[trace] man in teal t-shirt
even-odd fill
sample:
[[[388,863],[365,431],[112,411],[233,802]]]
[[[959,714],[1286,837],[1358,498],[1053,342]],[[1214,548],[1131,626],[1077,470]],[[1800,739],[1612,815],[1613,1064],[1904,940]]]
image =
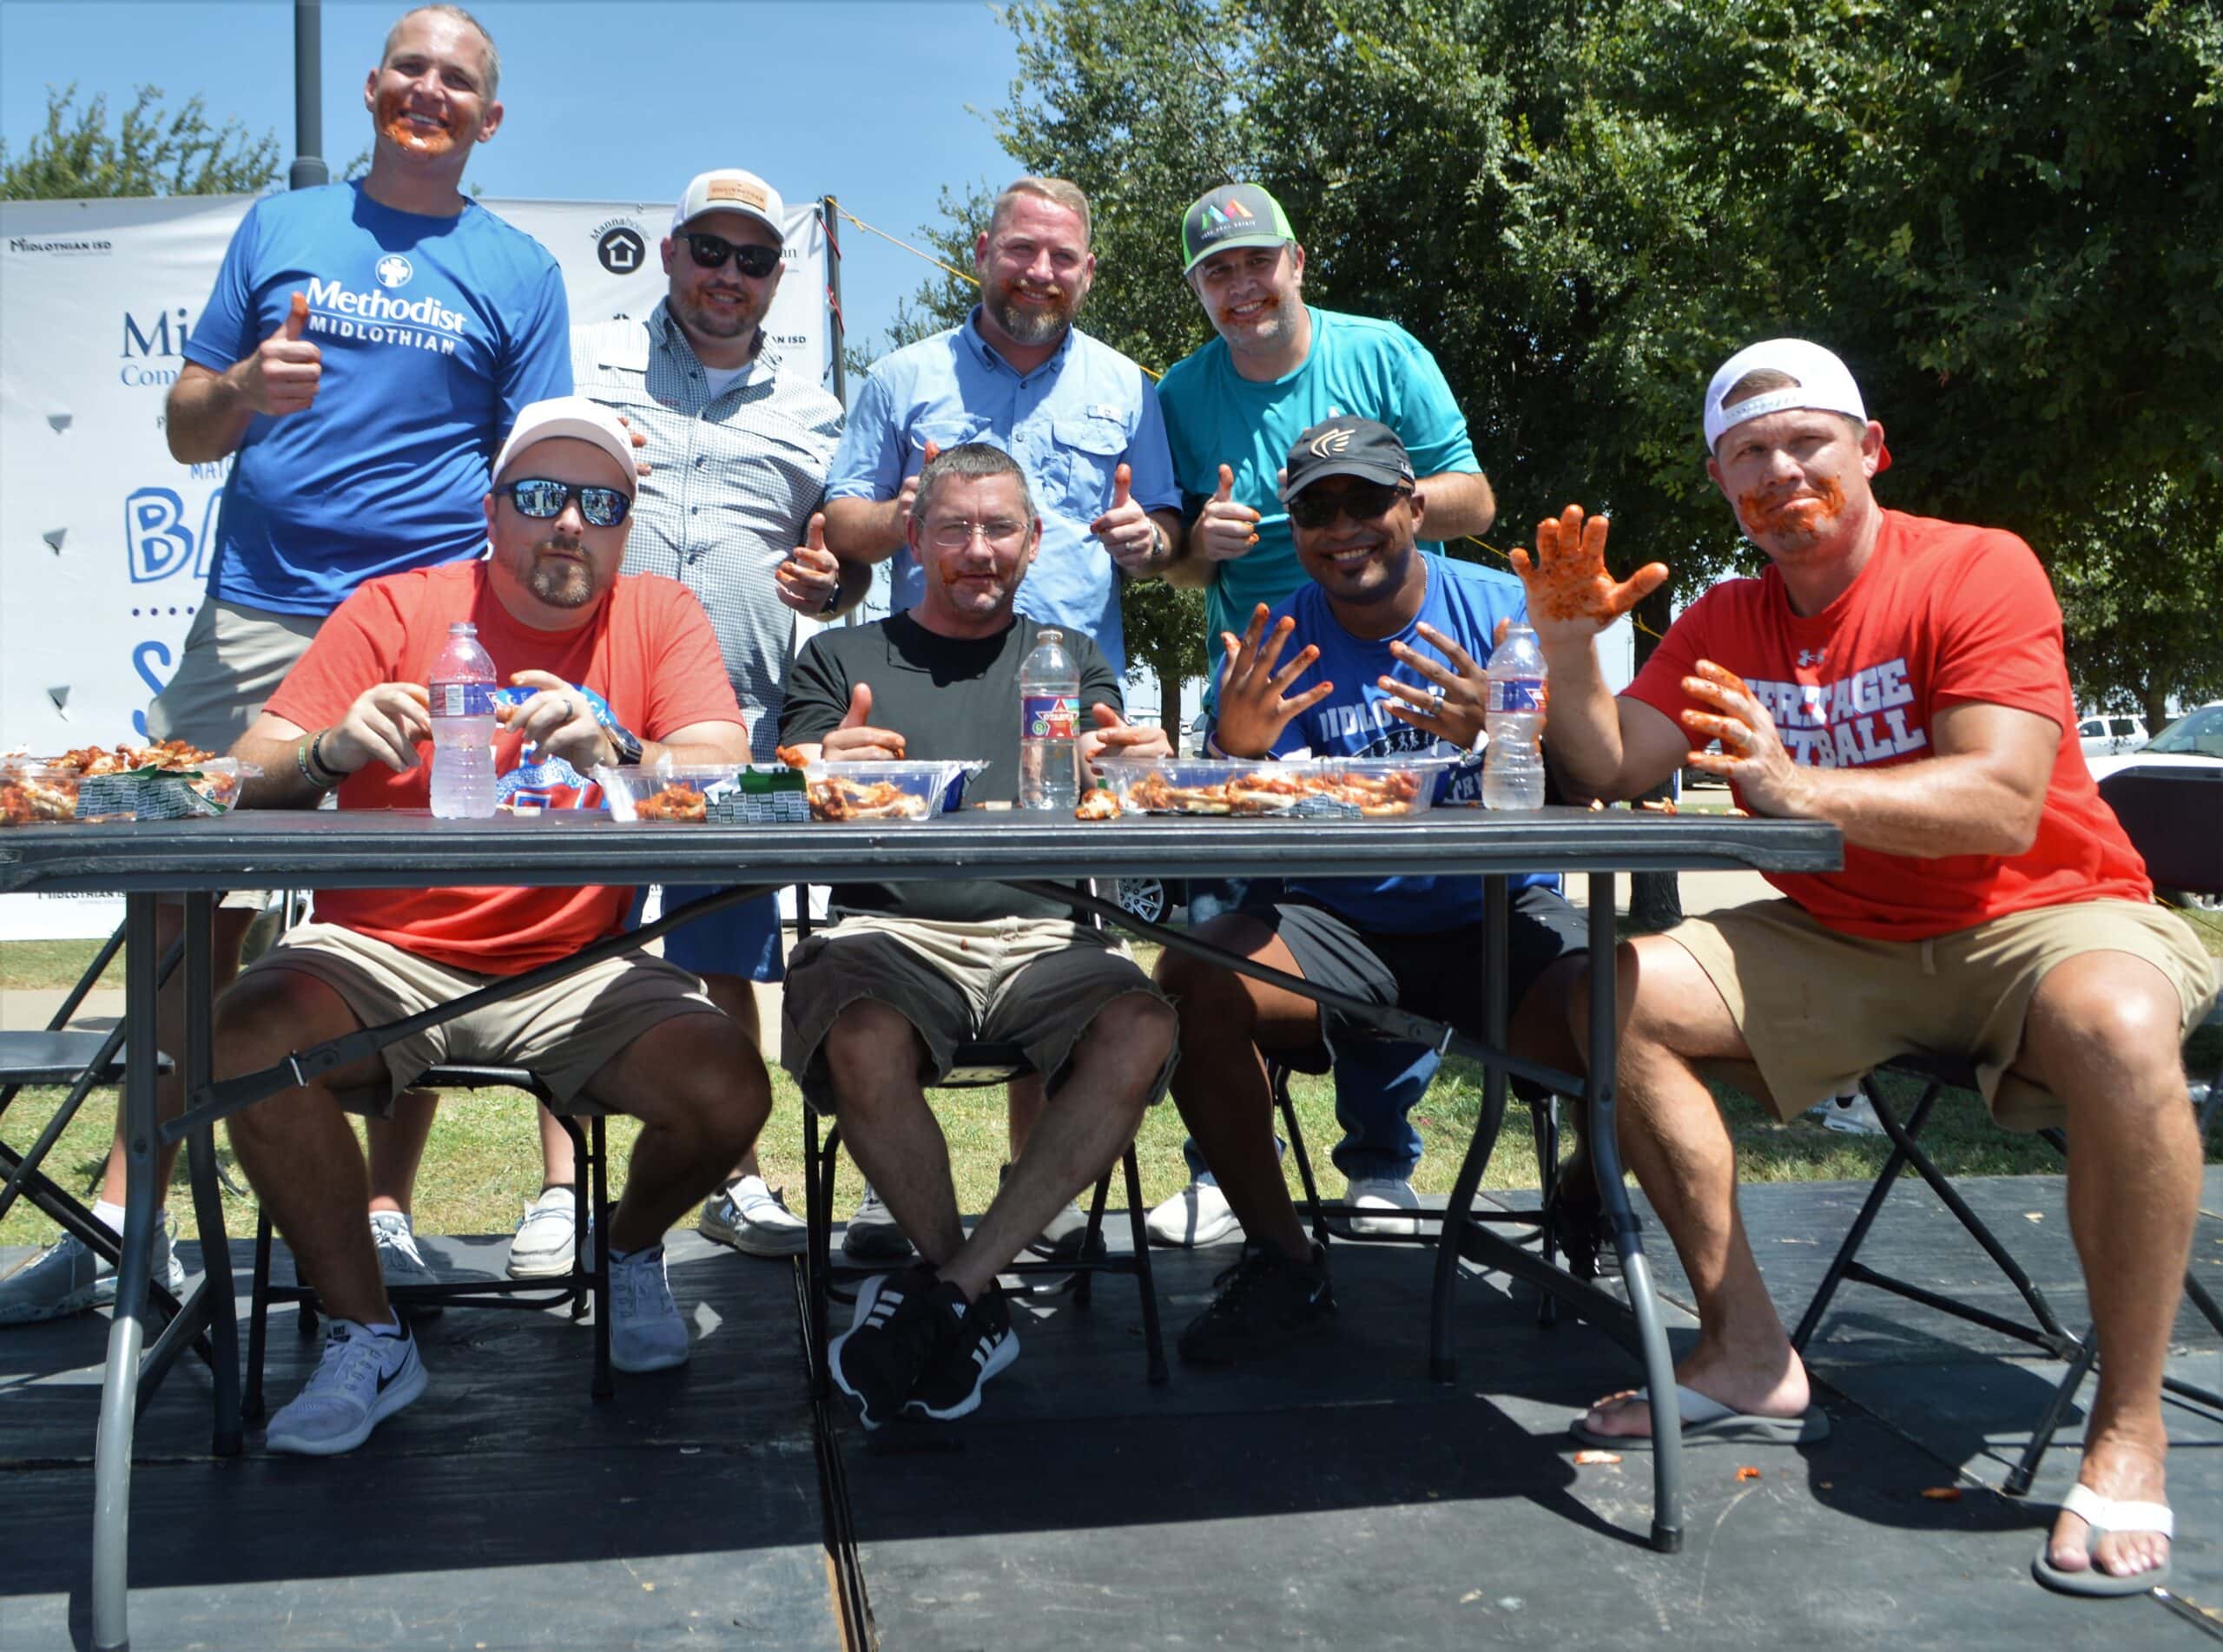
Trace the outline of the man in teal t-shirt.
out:
[[[1257,185],[1226,184],[1207,192],[1188,208],[1182,225],[1184,273],[1219,336],[1165,372],[1158,392],[1190,530],[1178,559],[1164,570],[1169,582],[1209,591],[1207,706],[1215,705],[1224,634],[1242,635],[1257,605],[1278,606],[1307,583],[1276,489],[1277,474],[1297,436],[1327,419],[1376,419],[1396,433],[1416,470],[1426,507],[1418,528],[1422,551],[1441,554],[1443,541],[1487,531],[1496,505],[1448,385],[1429,351],[1395,323],[1309,306],[1302,298],[1305,254],[1280,204]],[[1346,1135],[1333,1155],[1356,1205],[1409,1208],[1421,1140],[1406,1118],[1437,1065],[1433,1053],[1415,1047],[1361,1043],[1337,1063],[1337,1112]],[[1207,1243],[1236,1232],[1232,1214],[1191,1146],[1191,1185],[1151,1213],[1151,1233],[1162,1242]],[[1192,923],[1239,903],[1241,888],[1192,883],[1189,896]],[[1409,1217],[1358,1218],[1361,1232],[1409,1235]]]

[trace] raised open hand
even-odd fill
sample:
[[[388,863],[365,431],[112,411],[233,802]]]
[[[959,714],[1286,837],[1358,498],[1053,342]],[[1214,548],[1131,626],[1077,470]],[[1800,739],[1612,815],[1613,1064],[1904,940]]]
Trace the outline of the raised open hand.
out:
[[[1290,721],[1333,692],[1333,682],[1323,681],[1294,697],[1284,697],[1283,690],[1318,659],[1318,648],[1307,643],[1286,665],[1276,665],[1295,626],[1293,618],[1286,615],[1268,631],[1268,606],[1259,603],[1242,638],[1222,633],[1225,655],[1214,734],[1220,750],[1236,757],[1260,758],[1269,752]]]
[[[1529,622],[1545,642],[1583,639],[1604,630],[1665,582],[1670,572],[1663,563],[1648,563],[1617,583],[1606,570],[1604,556],[1610,523],[1605,517],[1586,517],[1580,506],[1569,504],[1556,520],[1547,519],[1537,525],[1535,558],[1521,549],[1514,549],[1507,558],[1526,588]]]

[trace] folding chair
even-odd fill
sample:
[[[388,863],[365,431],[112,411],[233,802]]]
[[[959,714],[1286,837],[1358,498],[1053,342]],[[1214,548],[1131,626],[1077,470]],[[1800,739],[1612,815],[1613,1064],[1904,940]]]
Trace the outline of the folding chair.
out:
[[[1870,1076],[1860,1086],[1894,1146],[1791,1339],[1802,1356],[1841,1284],[1850,1281],[1868,1284],[2040,1348],[2069,1364],[2002,1490],[2010,1496],[2023,1496],[2081,1384],[2096,1362],[2098,1350],[2089,1328],[2080,1337],[2068,1331],[2042,1292],[1917,1142],[1943,1089],[1976,1089],[1976,1074],[1964,1056],[1927,1055],[1895,1060],[1881,1070],[1922,1080],[1922,1096],[1902,1122]],[[1874,1269],[1857,1260],[1859,1251],[1902,1171],[1910,1165],[2017,1290],[2035,1324],[2022,1323]],[[2223,771],[2133,769],[2110,775],[2100,788],[2143,856],[2154,885],[2200,893],[2223,893]],[[2223,1089],[2223,1070],[2211,1082],[2187,1086],[2203,1144]],[[2223,1333],[2223,1309],[2195,1275],[2187,1272],[2184,1291],[2212,1326]],[[2223,1394],[2167,1377],[2165,1390],[2223,1410]],[[2046,1129],[2040,1135],[2063,1155],[2068,1145],[2064,1132]],[[2207,1025],[2223,1025],[2223,1015],[2212,1010]]]
[[[1362,1233],[1347,1226],[1351,1216],[1382,1213],[1322,1197],[1290,1090],[1295,1067],[1269,1059],[1267,1068],[1273,1099],[1298,1171],[1304,1197],[1297,1202],[1300,1219],[1310,1223],[1315,1239],[1325,1251],[1335,1237],[1354,1243],[1414,1244],[1432,1247],[1438,1243],[1443,1212],[1424,1208],[1400,1214],[1414,1219],[1417,1229],[1411,1234]],[[1505,1211],[1470,1209],[1466,1219],[1470,1223],[1494,1222],[1536,1228],[1545,1264],[1555,1264],[1563,1230],[1558,1217],[1557,1169],[1560,1134],[1560,1096],[1553,1095],[1530,1107],[1532,1129],[1544,1191],[1539,1209]],[[1557,1322],[1557,1300],[1547,1293],[1539,1292],[1538,1322],[1547,1326]],[[1595,1276],[1593,1255],[1569,1258],[1578,1278]],[[1419,1231],[1420,1223],[1434,1224],[1428,1231]]]
[[[834,1201],[841,1142],[839,1125],[828,1123],[821,1137],[819,1113],[807,1102],[803,1109],[805,1135],[806,1289],[808,1300],[809,1363],[813,1397],[822,1401],[831,1393],[828,1326],[831,1299],[854,1301],[854,1293],[840,1288],[848,1282],[908,1265],[835,1267],[830,1255]],[[1137,1280],[1144,1324],[1148,1382],[1161,1385],[1168,1378],[1134,1144],[1130,1141],[1121,1157],[1127,1201],[1131,1255],[1118,1258],[1103,1253],[1100,1229],[1112,1172],[1108,1168],[1095,1187],[1080,1260],[1015,1260],[999,1271],[1023,1278],[1052,1276],[1066,1281],[1077,1309],[1091,1307],[1092,1279],[1098,1272],[1131,1274]],[[951,1069],[937,1088],[975,1088],[1000,1085],[1034,1071],[1017,1045],[972,1042],[959,1046]],[[796,891],[798,939],[810,932],[807,888]]]
[[[397,1307],[445,1306],[541,1310],[568,1302],[573,1320],[584,1317],[590,1300],[593,1305],[595,1343],[591,1392],[597,1400],[610,1398],[609,1259],[604,1122],[600,1114],[589,1115],[583,1129],[579,1121],[557,1111],[557,1120],[571,1141],[580,1175],[575,1184],[575,1260],[569,1274],[527,1280],[473,1280],[388,1287],[388,1294]],[[250,1422],[264,1415],[263,1377],[267,1311],[274,1302],[299,1304],[298,1329],[303,1337],[316,1329],[318,1298],[313,1280],[301,1280],[289,1287],[271,1282],[273,1227],[266,1213],[258,1223],[248,1329],[247,1375],[241,1411]],[[544,1106],[553,1099],[538,1076],[524,1069],[442,1064],[425,1070],[414,1087],[436,1089],[514,1089],[530,1093]]]

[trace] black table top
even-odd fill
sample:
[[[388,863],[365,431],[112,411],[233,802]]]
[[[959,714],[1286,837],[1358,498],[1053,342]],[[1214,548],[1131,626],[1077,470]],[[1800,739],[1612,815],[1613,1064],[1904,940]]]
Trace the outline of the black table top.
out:
[[[439,885],[570,885],[740,882],[774,884],[985,879],[1375,875],[1680,870],[1834,871],[1842,865],[1842,837],[1829,824],[1712,815],[1549,808],[1525,815],[1450,808],[1392,821],[1147,818],[1084,824],[1065,816],[976,809],[929,822],[715,826],[617,824],[601,813],[571,810],[477,821],[435,819],[419,811],[240,811],[220,819],[27,827],[0,831],[0,892],[178,892],[244,887],[419,887]]]

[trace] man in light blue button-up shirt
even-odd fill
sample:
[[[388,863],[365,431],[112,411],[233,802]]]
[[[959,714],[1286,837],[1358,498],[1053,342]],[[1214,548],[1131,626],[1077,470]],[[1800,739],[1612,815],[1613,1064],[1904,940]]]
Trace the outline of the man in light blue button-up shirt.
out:
[[[924,576],[902,545],[910,501],[930,444],[937,451],[972,440],[1005,447],[1024,465],[1044,518],[1041,551],[1019,596],[1019,610],[1039,622],[1073,629],[1092,638],[1117,671],[1125,671],[1118,589],[1123,577],[1151,577],[1173,559],[1181,541],[1180,499],[1154,389],[1136,363],[1073,326],[1094,277],[1086,197],[1063,181],[1025,178],[1005,189],[975,247],[982,299],[963,324],[894,352],[875,365],[853,409],[827,485],[827,547],[846,563],[871,563],[894,556],[892,606],[900,612],[917,602]]]

